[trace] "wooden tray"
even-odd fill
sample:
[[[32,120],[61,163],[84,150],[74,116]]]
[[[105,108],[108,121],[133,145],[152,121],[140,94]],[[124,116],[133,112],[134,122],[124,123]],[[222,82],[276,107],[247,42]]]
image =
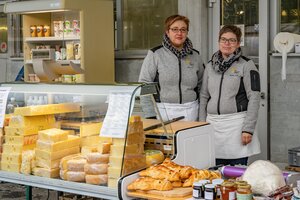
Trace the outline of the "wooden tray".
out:
[[[143,191],[127,192],[128,196],[134,197],[141,198],[156,200],[184,200],[192,197],[192,187],[188,187],[186,188],[174,188],[173,190],[165,191],[152,190],[148,191]]]

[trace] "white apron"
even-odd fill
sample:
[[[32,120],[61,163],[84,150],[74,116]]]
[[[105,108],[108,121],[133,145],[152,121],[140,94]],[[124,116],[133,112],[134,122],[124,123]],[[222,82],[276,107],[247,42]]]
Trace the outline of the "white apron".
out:
[[[215,143],[215,157],[221,159],[235,159],[239,158],[248,157],[260,153],[260,144],[257,136],[256,129],[254,132],[251,143],[244,145],[242,143],[242,138],[241,140],[243,123],[246,117],[246,112],[239,112],[239,113],[216,115],[217,114],[208,114],[207,118],[207,122],[211,123],[214,127]]]
[[[163,121],[170,120],[177,117],[182,116],[186,117],[182,120],[185,121],[198,121],[199,109],[199,105],[198,100],[195,101],[182,104],[170,103],[157,103],[158,108],[162,117]]]

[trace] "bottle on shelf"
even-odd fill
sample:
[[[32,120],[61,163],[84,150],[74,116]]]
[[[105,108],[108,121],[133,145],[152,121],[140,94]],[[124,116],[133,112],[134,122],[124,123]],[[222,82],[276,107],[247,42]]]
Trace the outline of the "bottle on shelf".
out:
[[[7,114],[14,113],[14,109],[17,107],[19,107],[16,101],[15,102],[15,97],[11,97],[9,103],[7,105],[6,112]]]
[[[27,101],[26,106],[31,106],[33,103],[33,96],[29,96],[29,97]]]

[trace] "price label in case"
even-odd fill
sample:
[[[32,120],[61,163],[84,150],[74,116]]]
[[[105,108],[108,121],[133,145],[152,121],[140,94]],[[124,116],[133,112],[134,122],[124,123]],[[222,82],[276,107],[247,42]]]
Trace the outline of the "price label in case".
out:
[[[10,92],[11,88],[9,87],[0,87],[0,128],[3,128],[4,124],[6,108],[7,101],[9,92]]]

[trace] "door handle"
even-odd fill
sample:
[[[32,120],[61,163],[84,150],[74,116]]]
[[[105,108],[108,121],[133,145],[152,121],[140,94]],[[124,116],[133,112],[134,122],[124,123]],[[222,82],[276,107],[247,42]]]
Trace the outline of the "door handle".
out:
[[[265,92],[261,92],[260,95],[261,99],[265,99]]]

